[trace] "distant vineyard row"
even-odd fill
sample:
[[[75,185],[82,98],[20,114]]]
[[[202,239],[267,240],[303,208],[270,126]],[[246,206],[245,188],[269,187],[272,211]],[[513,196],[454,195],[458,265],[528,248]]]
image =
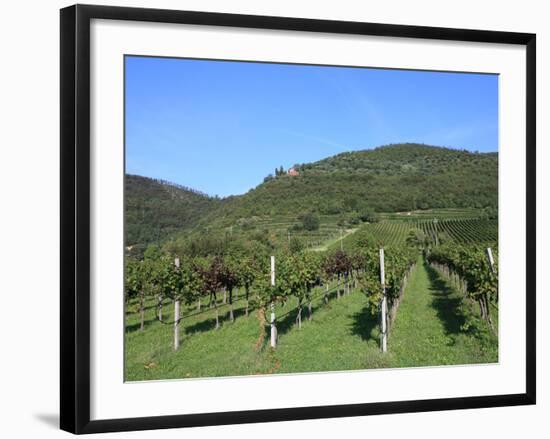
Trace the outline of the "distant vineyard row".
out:
[[[460,243],[476,243],[498,241],[498,220],[486,220],[466,219],[464,220],[426,221],[418,224],[425,234],[433,241],[437,242],[438,239],[450,240]]]
[[[481,210],[468,208],[460,209],[434,209],[423,211],[417,211],[379,214],[380,223],[368,224],[339,224],[341,219],[337,216],[319,215],[320,223],[318,229],[313,231],[301,230],[298,226],[301,222],[294,216],[283,215],[273,218],[266,218],[256,217],[248,219],[245,224],[238,223],[227,228],[226,233],[237,234],[252,230],[264,232],[284,241],[296,238],[300,240],[305,247],[313,248],[334,241],[358,228],[365,233],[370,234],[374,241],[387,245],[399,245],[405,242],[411,231],[419,230],[426,235],[427,244],[437,244],[441,241],[450,241],[458,243],[472,243],[496,241],[498,237],[497,230],[497,220],[480,219]]]
[[[464,219],[453,219],[451,220],[413,220],[404,222],[390,221],[364,225],[357,233],[348,237],[344,242],[344,246],[352,245],[368,241],[387,246],[395,246],[404,244],[408,240],[418,240],[419,244],[434,245],[450,242],[469,244],[470,243],[486,243],[498,241],[498,220]]]

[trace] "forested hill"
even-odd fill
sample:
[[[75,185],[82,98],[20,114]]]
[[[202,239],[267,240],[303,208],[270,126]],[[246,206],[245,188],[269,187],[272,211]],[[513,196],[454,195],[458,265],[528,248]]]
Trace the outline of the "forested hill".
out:
[[[498,153],[478,153],[417,144],[395,144],[368,150],[342,153],[313,163],[295,165],[296,175],[292,176],[285,172],[277,172],[277,176],[267,176],[263,182],[245,194],[221,199],[213,198],[186,188],[147,178],[126,175],[126,221],[127,245],[142,244],[163,240],[174,231],[186,231],[198,225],[212,229],[246,223],[252,217],[264,217],[299,216],[311,211],[323,215],[348,215],[367,211],[394,212],[434,208],[496,208],[498,201]]]
[[[453,169],[461,168],[467,171],[476,171],[488,167],[495,172],[498,162],[498,153],[474,153],[464,150],[459,150],[421,144],[394,144],[379,147],[375,149],[350,152],[346,152],[309,164],[304,164],[299,167],[305,172],[333,172],[342,171],[375,174],[406,175],[432,175],[446,173]]]
[[[142,245],[152,242],[161,241],[174,232],[193,227],[201,218],[219,205],[220,200],[188,188],[163,181],[140,176],[126,174],[125,179],[125,222],[126,246]]]
[[[312,163],[294,166],[299,175],[291,176],[286,174],[275,177],[269,177],[261,184],[244,195],[223,200],[221,213],[229,220],[254,216],[299,214],[310,209],[321,214],[338,214],[368,209],[380,212],[390,212],[434,208],[471,207],[475,208],[498,207],[498,153],[478,153],[417,144],[396,144],[363,151],[347,152]]]

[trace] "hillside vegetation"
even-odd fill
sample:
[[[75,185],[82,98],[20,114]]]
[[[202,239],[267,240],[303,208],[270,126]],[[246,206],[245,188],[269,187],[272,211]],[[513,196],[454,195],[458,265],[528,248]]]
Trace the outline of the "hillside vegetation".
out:
[[[219,200],[188,188],[159,180],[135,175],[125,175],[125,228],[127,246],[143,246],[152,242],[159,242],[176,232],[194,226],[201,217],[219,205]]]
[[[129,381],[399,367],[485,363],[498,362],[498,262],[497,155],[472,153],[422,145],[393,145],[372,150],[341,154],[313,163],[294,166],[291,174],[281,169],[244,195],[216,199],[183,187],[134,176],[127,176],[127,228],[139,244],[132,245],[125,257],[125,307],[126,311],[125,378]]]
[[[380,212],[391,212],[435,208],[480,208],[497,207],[498,155],[494,153],[478,153],[414,144],[399,144],[386,146],[370,150],[343,153],[314,163],[297,165],[298,177],[285,175],[270,179],[240,197],[231,197],[222,204],[222,213],[228,218],[262,215],[278,215],[299,212],[306,208],[312,209],[321,214],[331,215],[370,209]]]
[[[283,172],[276,176],[269,175],[259,185],[242,195],[218,199],[181,187],[142,177],[128,175],[126,179],[126,213],[127,245],[161,243],[169,237],[176,238],[180,235],[235,232],[246,231],[264,234],[275,233],[279,240],[286,240],[289,230],[299,238],[317,242],[338,237],[341,228],[353,228],[373,212],[391,213],[446,208],[496,211],[498,200],[498,153],[478,153],[417,144],[395,144],[368,150],[342,153],[313,163],[295,165],[298,175],[290,176]],[[321,219],[319,230],[307,230],[300,236],[296,228],[301,216],[314,214]]]

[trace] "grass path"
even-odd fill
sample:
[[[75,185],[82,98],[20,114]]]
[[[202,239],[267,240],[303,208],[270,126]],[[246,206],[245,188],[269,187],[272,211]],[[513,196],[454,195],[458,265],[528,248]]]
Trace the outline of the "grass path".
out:
[[[488,329],[485,323],[479,319],[476,305],[462,298],[458,292],[452,290],[433,268],[419,260],[407,287],[404,298],[399,308],[395,325],[390,334],[389,345],[395,367],[482,363],[494,362],[498,361],[497,339]]]
[[[181,324],[181,349],[175,353],[172,349],[172,327],[155,321],[153,301],[148,303],[145,331],[139,331],[139,322],[135,309],[127,314],[126,349],[126,380],[172,379],[190,377],[202,377],[349,370],[389,367],[404,367],[496,362],[498,358],[497,340],[478,317],[478,309],[449,288],[436,272],[419,259],[408,284],[389,338],[387,354],[380,353],[378,318],[369,312],[363,292],[356,290],[338,300],[334,291],[328,304],[324,304],[319,294],[313,304],[313,320],[307,321],[307,308],[303,312],[303,323],[301,331],[294,327],[295,311],[278,320],[279,344],[275,352],[268,347],[269,335],[262,349],[254,349],[260,331],[255,310],[245,317],[242,300],[235,302],[235,323],[228,322],[226,306],[220,308],[221,328],[214,330],[213,310],[183,320]],[[285,307],[277,306],[277,313],[280,317],[296,305],[292,298]],[[165,306],[165,316],[170,316],[172,306],[168,302]]]
[[[266,338],[262,350],[254,349],[260,331],[255,309],[246,317],[240,300],[235,305],[235,323],[228,322],[225,311],[220,311],[222,324],[220,329],[214,330],[213,310],[192,318],[184,318],[181,323],[181,347],[176,353],[171,349],[172,337],[171,326],[162,324],[154,319],[154,306],[150,305],[146,312],[146,326],[144,331],[140,331],[136,312],[127,313],[126,352],[126,380],[140,380],[214,376],[227,376],[336,370],[349,370],[392,366],[379,351],[377,317],[370,314],[363,294],[355,289],[351,294],[342,296],[339,300],[333,290],[328,304],[323,303],[322,296],[318,294],[313,303],[313,319],[308,321],[306,307],[302,312],[303,323],[300,331],[295,326],[295,298],[290,299],[286,306],[277,305],[277,316],[288,314],[278,320],[279,342],[276,352],[269,348],[269,336],[266,329]],[[171,311],[171,304],[164,307],[167,314]]]
[[[331,248],[335,248],[338,243],[356,232],[360,228],[358,227],[350,229],[346,229],[344,233],[340,236],[326,240],[322,245],[311,247],[309,251],[325,251]]]

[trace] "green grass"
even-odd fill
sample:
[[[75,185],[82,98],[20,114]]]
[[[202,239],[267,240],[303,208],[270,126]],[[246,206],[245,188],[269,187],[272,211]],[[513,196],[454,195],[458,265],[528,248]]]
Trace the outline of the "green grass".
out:
[[[484,321],[479,318],[479,312],[476,305],[448,286],[435,270],[419,261],[407,287],[406,294],[399,308],[396,321],[391,333],[389,341],[392,364],[397,367],[484,363],[493,363],[498,361],[498,340],[491,332]],[[497,313],[493,310],[494,319]],[[495,323],[498,328],[498,318]]]
[[[209,309],[199,315],[184,318],[181,324],[181,348],[176,353],[172,349],[172,326],[155,321],[153,304],[149,303],[146,312],[146,325],[144,331],[139,331],[139,318],[135,310],[135,304],[130,305],[127,313],[126,350],[126,381],[162,379],[346,370],[388,367],[419,366],[497,362],[497,338],[490,334],[484,322],[478,320],[476,308],[452,291],[436,273],[419,261],[411,277],[389,338],[388,353],[382,354],[379,349],[378,318],[369,313],[364,295],[358,289],[338,300],[332,292],[328,305],[323,303],[320,291],[314,301],[313,320],[307,321],[307,308],[303,312],[303,323],[301,331],[294,327],[296,301],[289,301],[286,306],[277,308],[277,316],[288,315],[278,320],[279,344],[275,351],[268,347],[269,339],[266,328],[264,345],[259,349],[255,348],[260,328],[255,310],[247,318],[244,314],[244,301],[238,300],[235,305],[236,319],[233,324],[226,319],[227,307],[220,306],[221,329],[214,330],[214,311]],[[165,316],[173,311],[168,302],[164,308]],[[469,329],[463,328],[466,321],[470,323]],[[185,312],[195,312],[189,307]]]

